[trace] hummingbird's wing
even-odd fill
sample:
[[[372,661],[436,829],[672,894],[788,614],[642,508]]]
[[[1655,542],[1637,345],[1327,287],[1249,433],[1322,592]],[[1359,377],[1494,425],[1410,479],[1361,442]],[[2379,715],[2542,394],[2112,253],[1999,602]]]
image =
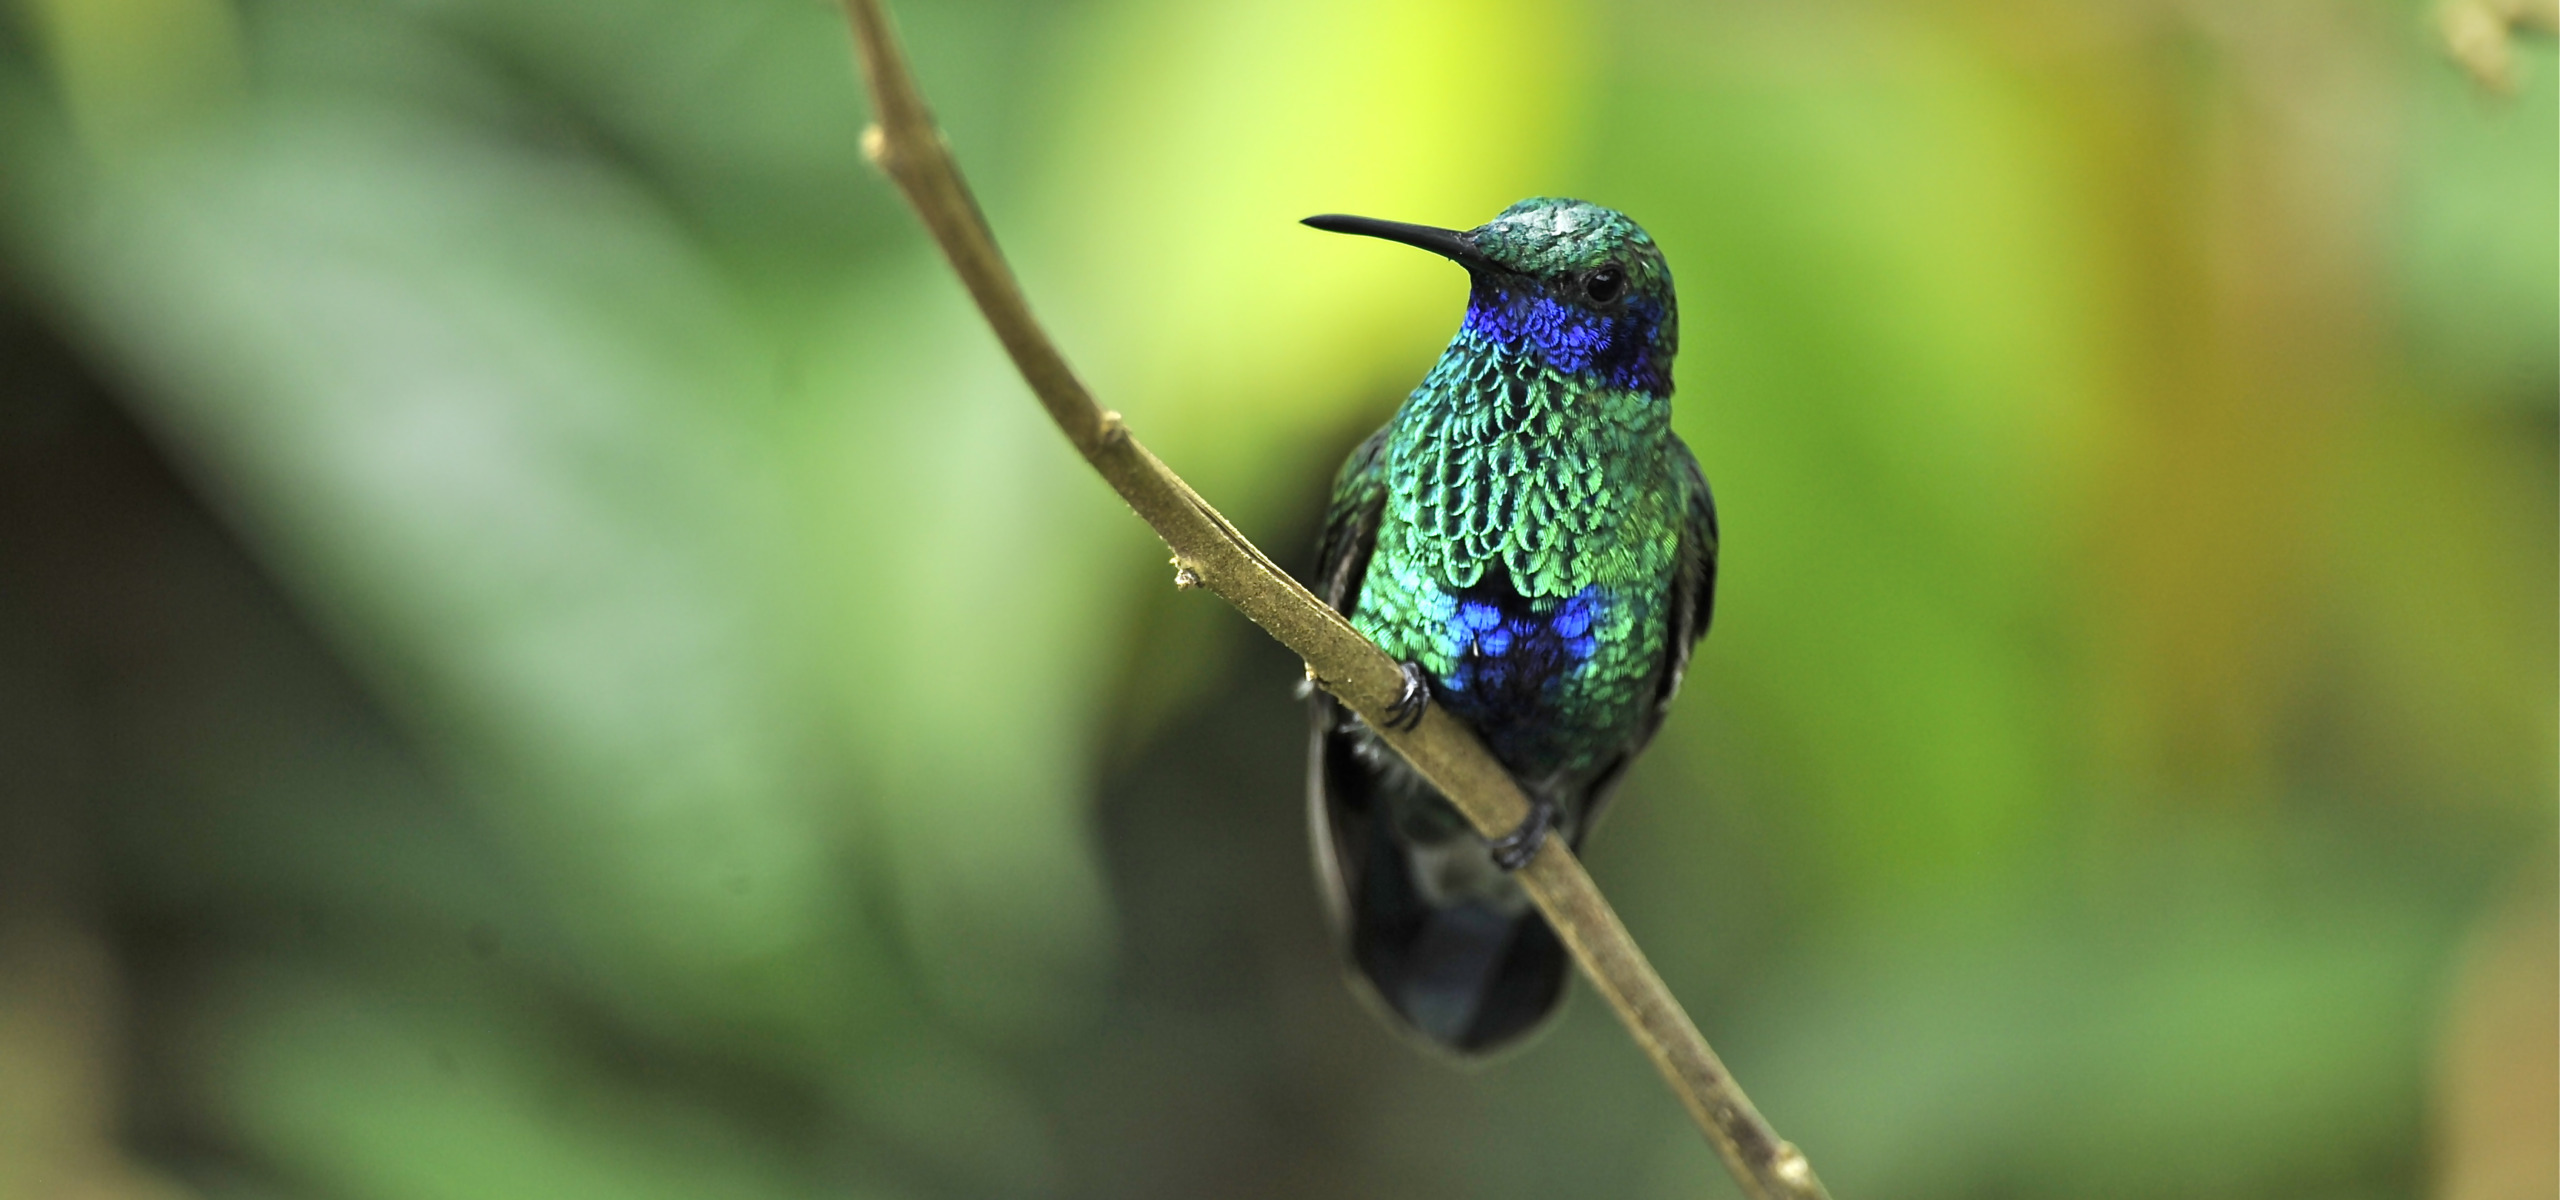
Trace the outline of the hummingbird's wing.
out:
[[[1667,648],[1669,656],[1659,695],[1659,704],[1666,707],[1680,687],[1696,642],[1704,637],[1712,620],[1720,538],[1714,501],[1710,487],[1693,454],[1675,434],[1670,440],[1676,467],[1686,498],[1686,514],[1680,543],[1671,600],[1671,630]]]
[[[1324,900],[1338,932],[1347,931],[1353,890],[1359,887],[1373,805],[1368,792],[1375,779],[1355,761],[1344,733],[1354,718],[1334,697],[1317,689],[1310,696],[1309,818],[1312,846]],[[1376,541],[1385,498],[1382,456],[1388,430],[1384,426],[1351,453],[1337,476],[1320,544],[1314,590],[1330,607],[1348,616],[1355,607]]]
[[[1352,452],[1337,475],[1319,548],[1316,592],[1326,603],[1347,616],[1351,613],[1375,543],[1385,494],[1383,457],[1388,428],[1382,427]]]
[[[1695,646],[1711,623],[1718,562],[1719,534],[1712,492],[1694,456],[1676,435],[1671,438],[1672,465],[1686,505],[1668,607],[1669,628],[1665,646],[1666,660],[1658,682],[1655,707],[1641,726],[1616,755],[1602,765],[1583,794],[1582,817],[1575,835],[1575,844],[1594,826],[1626,768],[1657,732],[1683,680]]]

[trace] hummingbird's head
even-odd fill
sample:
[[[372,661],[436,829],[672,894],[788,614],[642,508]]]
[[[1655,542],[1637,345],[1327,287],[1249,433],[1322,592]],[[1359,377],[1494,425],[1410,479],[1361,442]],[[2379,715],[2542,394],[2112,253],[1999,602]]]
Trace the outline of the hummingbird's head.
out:
[[[1477,340],[1496,353],[1528,355],[1562,374],[1590,378],[1617,387],[1668,397],[1677,338],[1676,298],[1667,265],[1646,231],[1618,211],[1575,199],[1535,198],[1518,202],[1487,223],[1466,232],[1335,214],[1308,218],[1303,222],[1318,229],[1380,237],[1431,250],[1467,267],[1474,282],[1460,340]]]

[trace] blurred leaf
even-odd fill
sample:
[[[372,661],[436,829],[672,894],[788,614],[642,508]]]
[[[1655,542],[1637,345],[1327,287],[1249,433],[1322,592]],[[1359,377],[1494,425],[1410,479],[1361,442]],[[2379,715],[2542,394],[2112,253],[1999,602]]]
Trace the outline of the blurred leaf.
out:
[[[2554,900],[2544,866],[2535,866],[2539,884],[2518,887],[2504,902],[2488,909],[2466,937],[2443,1014],[2431,1109],[2435,1151],[2433,1194],[2445,1200],[2487,1200],[2538,1195],[2560,1189],[2560,1085],[2560,997],[2560,928],[2554,928]]]
[[[126,1160],[115,1144],[121,1055],[116,1019],[123,1010],[105,943],[57,916],[21,910],[0,924],[0,1195],[95,1200],[184,1200],[190,1192],[155,1172]],[[25,906],[36,899],[21,883],[12,899]]]
[[[1757,1099],[1843,1194],[2290,1195],[2295,1181],[2405,1180],[2416,1159],[2404,1137],[2415,1118],[2425,1015],[2444,952],[2446,926],[2409,895],[2367,885],[2280,896],[2233,875],[2228,857],[2195,847],[2184,861],[2161,859],[2138,888],[2038,913],[1980,906],[1913,914],[1853,946],[1805,947],[1802,970],[1769,980],[1760,1004],[1724,1023],[1744,1033],[1728,1052],[1740,1077],[1764,1081]],[[1712,1170],[1690,1138],[1666,1152],[1662,1196]]]
[[[750,1199],[811,1194],[810,1183],[783,1165],[779,1152],[689,1104],[558,1056],[541,1029],[450,982],[380,991],[285,971],[243,971],[205,1011],[191,1068],[194,1084],[219,1100],[254,1153],[277,1169],[328,1194],[399,1200],[498,1200],[509,1197],[612,1200],[716,1196]],[[835,1185],[831,1194],[870,1194]]]
[[[16,213],[20,238],[44,259],[95,334],[151,381],[162,425],[218,473],[226,499],[416,729],[448,747],[522,865],[641,1009],[715,1013],[795,1037],[840,1020],[849,1000],[840,862],[821,835],[801,688],[755,594],[780,509],[720,405],[753,386],[753,348],[717,286],[645,200],[595,172],[497,149],[413,116],[280,113],[233,140],[75,181],[60,158],[45,203]]]
[[[1104,606],[1119,582],[1085,564],[1124,558],[1144,532],[1087,473],[988,349],[991,338],[971,327],[952,286],[920,262],[839,308],[839,344],[808,349],[803,430],[789,437],[791,462],[807,490],[804,570],[829,610],[812,614],[846,720],[839,732],[887,865],[907,948],[927,988],[951,1011],[996,1033],[1057,1032],[1090,1015],[1110,932],[1084,821],[1084,790],[1111,641]]]
[[[1684,302],[1678,419],[1717,490],[1725,532],[1717,617],[1697,679],[1768,728],[1800,795],[1803,852],[1824,861],[1823,891],[1880,899],[1914,886],[1961,888],[2027,850],[2039,798],[2055,781],[2051,754],[2064,676],[2045,654],[2061,594],[2047,567],[2083,506],[2090,440],[2101,427],[2086,294],[2094,269],[2074,229],[2064,129],[2032,114],[2035,98],[1942,29],[1909,17],[1854,31],[1830,21],[1670,16],[1681,35],[1632,45],[1598,169],[1624,185],[1673,258]]]
[[[2401,181],[2399,263],[2421,363],[2460,387],[2459,397],[2550,409],[2560,378],[2560,276],[2549,268],[2560,256],[2560,197],[2550,183],[2560,172],[2560,65],[2547,38],[2517,41],[2523,86],[2514,97],[2490,97],[2448,65],[2422,53],[2412,71],[2407,137],[2412,167]]]

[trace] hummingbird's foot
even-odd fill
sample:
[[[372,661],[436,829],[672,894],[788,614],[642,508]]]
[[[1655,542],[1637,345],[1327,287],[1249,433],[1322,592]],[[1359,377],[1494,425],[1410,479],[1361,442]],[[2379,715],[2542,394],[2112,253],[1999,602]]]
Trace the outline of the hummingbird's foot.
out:
[[[1384,728],[1395,731],[1409,730],[1417,727],[1430,702],[1430,690],[1427,676],[1418,664],[1409,661],[1399,664],[1403,687],[1399,695],[1386,709]]]
[[[1532,798],[1529,812],[1520,825],[1510,833],[1491,840],[1489,844],[1494,862],[1505,872],[1515,872],[1534,859],[1553,827],[1557,810],[1553,802],[1543,797]]]

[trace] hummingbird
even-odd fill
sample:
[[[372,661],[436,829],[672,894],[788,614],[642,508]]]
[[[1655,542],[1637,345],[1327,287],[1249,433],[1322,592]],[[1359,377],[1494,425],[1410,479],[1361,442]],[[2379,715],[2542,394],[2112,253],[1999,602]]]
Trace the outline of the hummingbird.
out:
[[[1657,731],[1711,617],[1718,553],[1716,509],[1702,470],[1669,421],[1678,314],[1670,271],[1650,235],[1619,211],[1579,200],[1533,197],[1466,231],[1341,215],[1306,217],[1319,230],[1381,238],[1437,253],[1467,269],[1471,290],[1459,331],[1391,419],[1350,454],[1332,486],[1314,591],[1400,664],[1405,686],[1384,721],[1410,727],[1432,703],[1470,725],[1531,801],[1520,828],[1488,840],[1353,712],[1320,691],[1311,694],[1310,824],[1321,889],[1355,981],[1425,1043],[1467,1056],[1504,1048],[1540,1027],[1559,1005],[1570,964],[1564,947],[1512,876],[1551,834],[1578,848],[1630,763]]]

